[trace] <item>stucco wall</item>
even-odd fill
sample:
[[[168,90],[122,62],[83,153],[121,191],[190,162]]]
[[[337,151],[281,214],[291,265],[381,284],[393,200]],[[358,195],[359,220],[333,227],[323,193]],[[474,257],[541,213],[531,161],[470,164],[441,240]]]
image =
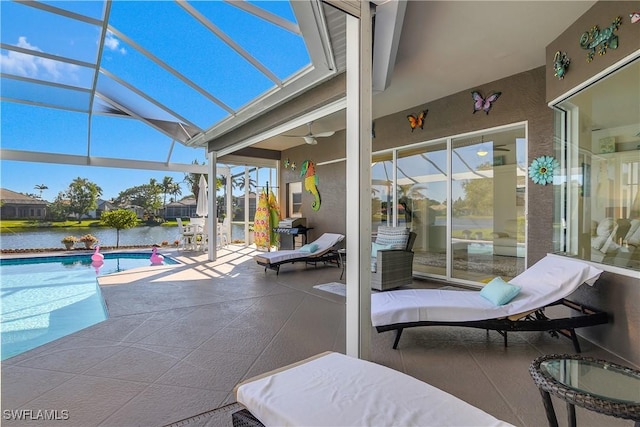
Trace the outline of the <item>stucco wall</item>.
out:
[[[375,137],[372,142],[373,152],[473,131],[526,121],[528,126],[528,159],[552,154],[553,114],[544,101],[545,85],[544,68],[540,67],[520,74],[466,90],[448,97],[415,107],[409,110],[375,120]],[[314,228],[314,235],[324,232],[345,232],[345,161],[317,166],[322,203],[320,211],[314,212],[310,209],[311,197],[307,192],[303,193],[303,214]],[[552,209],[553,193],[551,187],[529,184],[528,191],[529,204],[528,261],[531,265],[552,250]],[[318,163],[345,158],[345,132],[338,132],[330,138],[320,138],[317,145],[304,145],[282,152],[282,160],[288,158],[299,167],[306,158]],[[472,90],[479,90],[483,95],[500,90],[502,94],[488,115],[482,112],[473,114]],[[424,128],[412,131],[406,116],[425,109],[429,110]],[[299,169],[295,172],[282,168],[281,188],[286,188],[286,183],[300,180]]]

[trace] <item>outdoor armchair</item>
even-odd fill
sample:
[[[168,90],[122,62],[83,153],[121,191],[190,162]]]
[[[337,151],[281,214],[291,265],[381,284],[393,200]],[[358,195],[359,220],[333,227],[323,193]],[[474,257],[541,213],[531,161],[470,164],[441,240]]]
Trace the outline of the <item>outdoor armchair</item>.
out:
[[[417,234],[406,228],[398,227],[379,226],[376,240],[372,243],[371,264],[371,288],[382,291],[412,284],[413,260],[414,254],[412,250],[414,242]]]

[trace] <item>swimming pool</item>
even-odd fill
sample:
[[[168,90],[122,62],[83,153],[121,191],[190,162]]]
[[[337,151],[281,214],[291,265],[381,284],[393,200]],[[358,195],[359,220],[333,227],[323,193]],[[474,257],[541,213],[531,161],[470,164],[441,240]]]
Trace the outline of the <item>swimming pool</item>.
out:
[[[92,265],[91,254],[82,255],[0,259],[0,309],[1,361],[100,322],[107,318],[107,312],[96,277],[124,270],[151,265],[149,253],[105,253],[104,264],[99,267]],[[165,257],[164,264],[178,264],[175,260]]]

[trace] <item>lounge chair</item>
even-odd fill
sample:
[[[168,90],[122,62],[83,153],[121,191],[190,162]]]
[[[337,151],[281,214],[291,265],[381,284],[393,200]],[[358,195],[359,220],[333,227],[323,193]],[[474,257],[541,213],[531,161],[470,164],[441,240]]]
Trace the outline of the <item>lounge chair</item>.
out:
[[[576,328],[608,323],[607,313],[565,299],[583,283],[593,284],[602,271],[580,261],[552,255],[547,256],[514,278],[508,283],[520,287],[520,291],[512,300],[500,305],[488,300],[486,291],[464,291],[433,289],[417,289],[392,291],[373,294],[371,302],[371,313],[372,323],[379,333],[396,329],[397,333],[393,348],[397,347],[403,328],[441,325],[471,327],[497,331],[503,335],[505,347],[507,343],[507,331],[547,331],[556,336],[560,334],[572,339],[576,352],[580,353],[580,346],[575,332]],[[563,305],[570,308],[575,316],[560,318],[548,318],[544,311],[547,306]]]
[[[243,382],[235,388],[236,400],[247,408],[232,414],[233,426],[393,426],[506,426],[510,425],[471,405],[441,390],[408,375],[374,363],[332,352],[326,352],[303,361]]]
[[[282,250],[264,253],[254,256],[254,258],[258,264],[264,266],[266,273],[267,268],[274,270],[279,274],[279,269],[282,264],[300,262],[311,262],[315,263],[320,262],[335,261],[339,262],[339,258],[335,250],[335,246],[343,240],[345,236],[341,234],[329,233],[325,233],[314,241],[303,246],[296,250]]]

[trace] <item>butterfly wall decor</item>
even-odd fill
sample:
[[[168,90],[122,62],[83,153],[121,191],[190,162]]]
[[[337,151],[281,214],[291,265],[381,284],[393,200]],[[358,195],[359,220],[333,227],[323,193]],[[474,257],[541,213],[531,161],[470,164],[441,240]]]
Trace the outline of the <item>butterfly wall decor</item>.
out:
[[[412,133],[416,127],[423,129],[424,125],[424,121],[426,116],[428,112],[428,110],[423,110],[415,116],[416,115],[408,115],[407,118],[410,124],[411,129]]]
[[[474,108],[473,113],[475,114],[476,112],[481,110],[488,114],[493,104],[500,96],[502,92],[494,92],[485,98],[483,98],[481,94],[477,91],[472,91],[472,97],[474,101]]]

